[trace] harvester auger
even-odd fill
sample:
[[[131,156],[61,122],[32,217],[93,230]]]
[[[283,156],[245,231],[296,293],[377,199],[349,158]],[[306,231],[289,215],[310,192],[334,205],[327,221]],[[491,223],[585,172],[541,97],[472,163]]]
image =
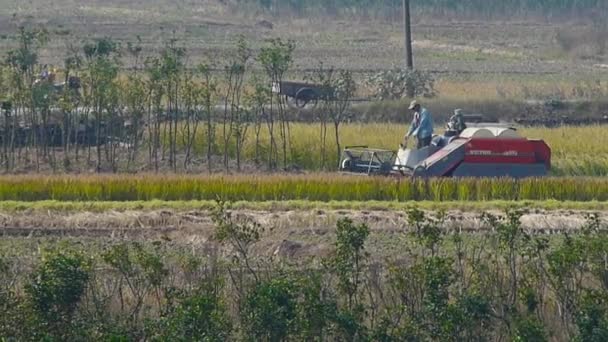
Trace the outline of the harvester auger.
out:
[[[434,136],[430,146],[418,150],[401,148],[398,152],[378,149],[371,149],[365,146],[346,147],[343,151],[339,170],[344,173],[366,175],[428,177],[501,177],[522,178],[547,176],[551,167],[551,150],[544,141],[524,138],[513,127],[482,127],[468,128],[459,133],[449,130],[442,136]]]

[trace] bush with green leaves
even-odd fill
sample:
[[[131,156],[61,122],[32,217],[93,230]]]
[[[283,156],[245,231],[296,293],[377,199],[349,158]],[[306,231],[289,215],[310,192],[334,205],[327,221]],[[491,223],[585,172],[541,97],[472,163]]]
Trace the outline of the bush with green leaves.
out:
[[[336,314],[335,320],[338,331],[338,335],[347,340],[360,340],[366,336],[367,330],[364,323],[365,307],[362,301],[362,291],[365,281],[364,272],[368,264],[368,254],[365,250],[365,243],[370,233],[369,227],[365,223],[357,224],[348,218],[342,218],[337,223],[335,250],[335,255],[328,261],[331,270],[337,279],[337,292],[343,300]]]
[[[320,270],[312,270],[300,275],[299,280],[299,294],[297,326],[296,331],[299,339],[307,341],[321,341],[330,336],[334,321],[337,314],[337,306],[336,297],[332,292],[327,289],[325,281],[327,274]]]
[[[589,290],[584,292],[580,299],[579,305],[579,309],[575,316],[575,320],[578,330],[578,335],[576,338],[577,341],[583,341],[596,342],[608,340],[608,295],[605,289],[603,291],[595,290]]]
[[[296,285],[293,280],[285,277],[279,277],[270,280],[257,283],[252,290],[248,293],[241,316],[244,326],[245,340],[256,341],[284,341],[293,333],[297,316],[297,292]]]
[[[512,330],[513,330],[511,338],[513,342],[544,342],[549,341],[547,334],[543,325],[537,317],[533,316],[521,316],[515,318]]]
[[[83,299],[91,276],[92,268],[92,260],[80,251],[59,249],[44,252],[41,262],[31,275],[31,281],[26,285],[25,289],[28,296],[34,318],[36,322],[35,329],[39,329],[40,337],[45,337],[61,339],[68,339],[74,332],[76,310]]]
[[[0,336],[12,336],[16,337],[22,335],[23,326],[25,317],[22,316],[19,307],[22,304],[13,286],[16,279],[14,272],[12,263],[10,259],[2,254],[0,254],[0,310],[3,314],[0,317]]]
[[[458,229],[446,230],[446,215],[411,209],[402,214],[408,220],[402,231],[391,232],[391,237],[399,246],[398,252],[385,260],[374,258],[374,248],[382,237],[363,222],[347,218],[339,218],[332,240],[333,252],[315,260],[253,254],[264,241],[266,231],[257,230],[257,225],[220,205],[215,215],[216,239],[205,246],[166,241],[127,243],[82,241],[72,244],[23,240],[0,242],[0,247],[16,242],[26,247],[8,248],[0,260],[0,336],[7,340],[68,340],[285,341],[424,341],[429,340],[452,341],[605,341],[608,337],[608,272],[605,267],[608,236],[605,222],[597,215],[589,215],[588,222],[579,230],[563,236],[539,236],[523,230],[520,211],[509,211],[503,215],[484,215],[481,221],[490,228],[483,233],[467,234]],[[40,255],[38,249],[41,242],[56,245]],[[245,253],[234,252],[239,243]]]
[[[392,70],[383,71],[373,75],[367,80],[367,84],[376,98],[380,100],[393,100],[402,99],[408,97],[432,97],[436,95],[436,91],[434,87],[435,80],[431,73],[419,70],[401,69],[397,68]]]
[[[160,341],[200,341],[219,342],[228,340],[232,335],[233,324],[228,312],[228,308],[222,295],[221,289],[224,283],[215,281],[209,284],[204,284],[192,293],[176,293],[170,297],[173,304],[162,314],[158,322],[152,322],[154,334],[150,339]]]

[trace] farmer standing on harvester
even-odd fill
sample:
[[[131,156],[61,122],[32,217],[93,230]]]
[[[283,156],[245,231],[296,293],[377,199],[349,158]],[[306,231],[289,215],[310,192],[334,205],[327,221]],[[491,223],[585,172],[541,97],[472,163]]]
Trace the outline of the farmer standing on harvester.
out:
[[[406,148],[409,137],[413,136],[417,138],[417,148],[420,149],[429,146],[431,143],[433,132],[434,131],[432,118],[430,112],[426,108],[422,108],[418,102],[414,100],[411,103],[408,109],[415,114],[408,132],[405,137],[401,147]]]

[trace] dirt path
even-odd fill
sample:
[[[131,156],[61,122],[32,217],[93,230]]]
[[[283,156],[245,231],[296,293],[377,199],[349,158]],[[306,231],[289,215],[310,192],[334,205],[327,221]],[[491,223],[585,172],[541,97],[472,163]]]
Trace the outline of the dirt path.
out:
[[[115,241],[128,240],[158,240],[171,241],[175,243],[201,246],[211,243],[214,227],[209,212],[203,211],[180,212],[169,210],[155,211],[109,211],[101,213],[82,212],[78,213],[61,213],[55,212],[37,213],[0,214],[0,236],[7,238],[97,238]],[[396,211],[313,210],[303,211],[261,211],[242,210],[234,212],[235,217],[252,219],[261,224],[265,229],[262,240],[254,247],[257,253],[268,255],[283,255],[291,257],[299,257],[324,255],[330,251],[334,236],[335,224],[339,218],[350,217],[356,222],[365,222],[371,228],[370,244],[372,250],[377,249],[385,250],[384,246],[394,244],[408,231],[407,216],[404,212]],[[531,233],[540,234],[558,234],[579,230],[586,222],[586,216],[590,213],[579,211],[539,211],[524,215],[522,222],[523,227]],[[487,232],[490,228],[483,223],[479,213],[453,211],[448,213],[444,226],[445,231],[461,231],[467,233],[478,233]],[[608,212],[601,213],[601,217],[604,222],[608,221]],[[492,214],[500,215],[500,211]]]

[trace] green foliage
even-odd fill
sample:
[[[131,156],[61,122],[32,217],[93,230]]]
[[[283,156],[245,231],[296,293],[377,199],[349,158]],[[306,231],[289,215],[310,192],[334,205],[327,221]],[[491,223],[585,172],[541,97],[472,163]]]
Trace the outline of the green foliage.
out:
[[[447,313],[447,321],[442,328],[447,339],[456,340],[460,339],[467,340],[479,339],[480,341],[487,340],[490,334],[488,328],[492,323],[492,309],[490,300],[483,296],[472,291],[462,295],[455,303],[448,306]]]
[[[549,253],[547,257],[549,266],[548,270],[555,290],[559,295],[560,301],[569,315],[573,315],[578,331],[577,341],[598,341],[605,340],[608,335],[608,303],[605,292],[608,288],[608,280],[606,268],[606,252],[608,248],[608,235],[606,235],[606,228],[600,220],[597,214],[590,214],[586,224],[582,229],[582,234],[575,236],[566,236],[561,243]],[[593,281],[601,285],[597,288],[589,286],[583,279]]]
[[[19,44],[19,48],[9,51],[6,60],[7,64],[21,72],[32,72],[33,67],[38,63],[38,50],[44,46],[48,41],[48,31],[41,29],[30,30],[20,26],[18,36]]]
[[[608,297],[605,291],[585,291],[581,299],[580,307],[575,318],[579,333],[576,341],[586,341],[593,342],[606,341],[608,338]]]
[[[482,218],[492,227],[496,230],[501,247],[509,252],[513,252],[517,249],[521,248],[531,238],[522,230],[521,223],[521,218],[525,212],[521,210],[507,210],[506,217],[497,217],[493,215],[485,213]]]
[[[93,320],[105,323],[100,335],[115,336],[123,336],[118,340],[131,339],[138,339],[142,329],[140,320],[149,310],[148,300],[152,300],[157,303],[157,310],[164,312],[168,311],[163,303],[168,303],[162,294],[170,291],[167,284],[170,273],[159,250],[160,244],[155,244],[152,249],[139,243],[123,243],[108,247],[100,256],[116,276],[115,285],[121,297],[120,304],[120,310],[115,311],[116,317],[94,316]],[[101,312],[109,309],[105,307],[111,303],[97,299],[96,306],[102,308]],[[113,321],[121,317],[129,317],[129,320],[122,321],[122,325],[118,325]],[[181,331],[177,322],[171,331],[177,334]],[[123,297],[131,298],[126,302]],[[101,314],[97,311],[96,315]]]
[[[77,308],[85,294],[92,270],[92,261],[81,252],[67,249],[48,251],[44,253],[40,264],[31,275],[31,282],[26,285],[26,291],[29,296],[34,314],[40,321],[40,329],[57,338],[64,338],[73,333],[72,329],[73,319]]]
[[[404,98],[411,94],[415,97],[431,97],[437,95],[434,86],[435,80],[431,73],[419,70],[398,69],[383,71],[371,76],[367,81],[367,85],[371,90],[373,95],[380,100],[395,100]]]
[[[317,271],[304,274],[299,281],[300,300],[298,304],[298,314],[297,329],[299,337],[303,340],[310,341],[318,341],[323,340],[323,336],[328,336],[332,323],[337,314],[337,304],[323,283],[324,273]]]
[[[86,288],[91,267],[91,261],[80,252],[70,251],[51,251],[45,253],[42,259],[41,264],[32,275],[32,281],[27,288],[27,291],[30,295],[35,309],[41,314],[50,319],[69,319],[74,312]]]
[[[284,41],[279,38],[268,40],[265,46],[262,47],[258,55],[257,60],[262,66],[273,87],[283,81],[285,74],[293,62],[293,53],[296,46],[294,41]],[[284,99],[276,93],[277,114],[274,113],[274,96],[270,96],[270,109],[269,113],[265,118],[268,128],[268,133],[270,137],[270,141],[268,155],[268,169],[276,169],[279,151],[275,137],[275,115],[277,115],[281,144],[283,167],[288,169],[288,153],[291,157],[291,142],[290,123],[284,105]]]
[[[365,224],[355,224],[350,218],[344,218],[339,220],[337,224],[335,248],[335,255],[329,261],[332,271],[338,279],[338,289],[339,293],[346,297],[345,306],[336,313],[335,321],[339,331],[346,340],[360,340],[366,333],[366,328],[363,323],[365,310],[361,302],[361,292],[364,282],[364,271],[368,254],[364,251],[365,243],[370,233],[369,227]]]
[[[206,341],[210,342],[215,341],[219,342],[228,340],[232,332],[232,323],[225,304],[219,290],[222,284],[212,284],[208,285],[203,285],[191,294],[179,294],[171,300],[178,302],[171,306],[160,318],[160,324],[154,323],[153,329],[157,331],[151,340],[165,341],[169,340],[174,341]]]
[[[334,96],[338,101],[347,102],[353,97],[356,91],[356,84],[354,80],[352,72],[347,70],[341,70],[339,73],[335,83],[335,87]]]
[[[138,243],[131,244],[122,244],[116,245],[108,249],[103,255],[104,261],[117,270],[127,278],[138,276],[148,284],[153,287],[157,288],[161,286],[168,272],[159,254],[153,251],[148,250]]]
[[[19,297],[16,295],[15,290],[12,285],[14,281],[15,277],[12,273],[12,263],[10,259],[2,254],[0,254],[0,310],[3,314],[0,317],[0,336],[4,337],[13,336],[19,336],[24,324],[24,318],[19,309],[22,304]]]
[[[297,293],[293,279],[283,277],[279,277],[271,280],[258,283],[247,296],[242,314],[242,319],[244,323],[245,340],[256,341],[284,341],[293,331],[297,316]]]
[[[393,237],[404,247],[387,261],[379,261],[367,254],[369,243],[375,244],[378,237],[364,224],[344,217],[336,226],[334,250],[321,264],[300,260],[275,259],[246,254],[256,280],[244,276],[247,272],[242,263],[220,257],[233,247],[229,240],[240,241],[250,247],[259,242],[259,237],[242,231],[244,221],[229,213],[227,205],[220,202],[216,211],[216,228],[224,233],[221,248],[208,255],[189,245],[156,242],[126,243],[100,242],[59,243],[54,249],[38,254],[39,241],[13,239],[3,245],[9,246],[0,257],[0,334],[6,340],[39,340],[266,341],[489,341],[500,340],[523,341],[604,341],[608,336],[608,301],[605,263],[608,242],[605,223],[592,213],[582,230],[567,236],[538,237],[525,235],[519,223],[521,212],[509,211],[503,217],[483,215],[491,232],[470,234],[437,230],[442,220],[413,208],[408,210],[408,228],[414,232]]]
[[[87,43],[83,46],[83,50],[84,54],[87,59],[101,58],[105,58],[110,57],[113,53],[117,52],[118,47],[116,43],[112,39],[108,38],[102,38],[100,39],[96,39],[95,41]]]
[[[441,226],[443,221],[442,214],[440,214],[438,219],[429,217],[422,211],[416,208],[412,208],[407,211],[408,223],[413,230],[414,237],[426,248],[430,250],[434,254],[436,253],[437,249],[442,241],[442,237]]]
[[[363,315],[364,315],[363,307],[359,306],[352,309],[345,308],[338,311],[333,319],[335,326],[335,333],[339,338],[340,340],[351,341],[355,341],[366,340],[368,335],[367,328],[363,321],[364,319]]]
[[[533,316],[527,317],[517,317],[514,322],[513,333],[510,339],[514,342],[542,342],[549,341],[548,337],[543,325],[537,318]]]
[[[462,273],[458,273],[457,262],[462,262],[464,252],[461,248],[462,237],[456,233],[453,240],[459,246],[452,257],[440,254],[446,242],[440,229],[444,214],[439,213],[438,218],[429,217],[420,210],[414,208],[407,211],[409,228],[413,230],[412,241],[418,246],[422,253],[414,255],[412,265],[392,267],[390,274],[392,286],[400,295],[404,309],[412,318],[404,324],[400,324],[396,330],[401,330],[398,339],[416,340],[425,339],[448,341],[455,341],[476,339],[483,340],[490,334],[483,328],[492,323],[492,300],[474,287],[462,286]],[[460,291],[453,291],[457,283]]]
[[[261,48],[260,52],[257,59],[266,72],[268,77],[274,82],[281,80],[286,71],[287,71],[293,62],[293,52],[295,49],[295,42],[291,41],[284,41],[279,38],[277,39],[271,39],[267,41],[267,45]]]
[[[216,209],[212,212],[212,218],[216,226],[214,237],[218,242],[231,244],[243,257],[246,257],[249,248],[255,243],[259,241],[264,230],[260,224],[252,220],[244,218],[234,218],[232,214],[229,210],[229,204],[222,201],[218,201]]]
[[[364,245],[370,233],[368,225],[362,224],[356,225],[351,219],[345,218],[339,220],[337,224],[337,238],[335,244],[336,254],[331,261],[335,273],[339,280],[339,287],[343,294],[347,295],[349,307],[350,308],[357,304],[357,295],[362,282],[361,274],[367,254],[364,250]]]

